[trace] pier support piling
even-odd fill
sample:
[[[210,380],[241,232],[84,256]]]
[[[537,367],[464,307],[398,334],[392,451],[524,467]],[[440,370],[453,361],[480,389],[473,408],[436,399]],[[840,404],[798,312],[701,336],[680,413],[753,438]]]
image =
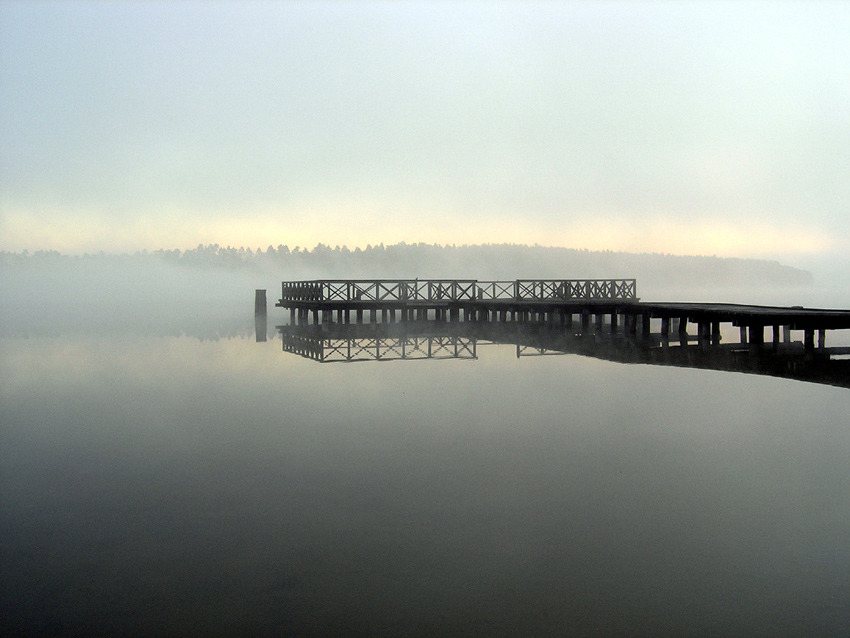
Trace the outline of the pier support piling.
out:
[[[815,331],[811,328],[806,328],[804,334],[804,346],[806,350],[814,350],[814,335]]]
[[[751,325],[749,328],[749,346],[751,351],[758,351],[762,349],[764,345],[764,325]]]
[[[650,336],[651,332],[651,315],[646,312],[641,314],[641,336],[643,340],[648,340]]]
[[[586,310],[582,310],[581,317],[581,333],[586,335],[589,331],[590,323],[590,314],[589,310],[584,309]]]

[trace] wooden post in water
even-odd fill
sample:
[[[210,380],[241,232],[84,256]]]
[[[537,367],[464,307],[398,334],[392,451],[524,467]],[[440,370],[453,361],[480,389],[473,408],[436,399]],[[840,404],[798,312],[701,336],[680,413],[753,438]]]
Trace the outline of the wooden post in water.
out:
[[[749,345],[751,351],[757,351],[762,349],[764,345],[764,326],[762,325],[754,324],[749,327]]]
[[[267,313],[267,304],[266,289],[255,289],[255,316],[266,315]]]
[[[700,318],[698,322],[698,344],[701,346],[707,346],[710,341],[710,323],[703,318]]]
[[[804,348],[807,350],[814,350],[814,329],[806,327],[804,333]]]
[[[265,342],[267,339],[267,301],[265,289],[255,289],[255,338],[256,342]]]
[[[685,346],[689,345],[688,332],[687,333],[688,325],[688,317],[680,317],[678,321],[678,334],[679,342],[680,346]]]
[[[648,340],[650,336],[651,332],[651,314],[647,312],[641,314],[641,338],[644,340]]]

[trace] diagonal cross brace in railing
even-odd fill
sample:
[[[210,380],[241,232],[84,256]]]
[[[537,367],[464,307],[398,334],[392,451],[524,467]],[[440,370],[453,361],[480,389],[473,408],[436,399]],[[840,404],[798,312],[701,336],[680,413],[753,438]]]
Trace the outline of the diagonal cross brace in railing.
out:
[[[448,280],[415,280],[320,280],[283,282],[281,301],[310,302],[370,302],[374,303],[397,302],[446,302],[476,300],[514,300],[518,301],[537,300],[605,300],[610,299],[631,300],[636,299],[636,279],[543,280],[521,279],[510,281]]]

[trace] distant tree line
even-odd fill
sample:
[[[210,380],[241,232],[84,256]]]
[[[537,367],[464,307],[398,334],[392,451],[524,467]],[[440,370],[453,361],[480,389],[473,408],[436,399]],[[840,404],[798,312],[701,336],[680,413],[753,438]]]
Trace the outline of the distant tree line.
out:
[[[637,278],[657,284],[684,285],[807,285],[812,283],[812,275],[805,271],[766,260],[588,250],[513,244],[448,245],[403,242],[390,245],[380,244],[351,249],[345,246],[330,246],[320,243],[311,249],[280,244],[257,249],[216,245],[201,245],[189,250],[158,250],[124,254],[99,253],[71,256],[52,251],[12,253],[0,251],[0,269],[59,267],[63,268],[136,267],[155,264],[168,264],[191,268],[243,272],[274,273],[282,278],[370,278],[375,277],[512,279],[523,278]]]

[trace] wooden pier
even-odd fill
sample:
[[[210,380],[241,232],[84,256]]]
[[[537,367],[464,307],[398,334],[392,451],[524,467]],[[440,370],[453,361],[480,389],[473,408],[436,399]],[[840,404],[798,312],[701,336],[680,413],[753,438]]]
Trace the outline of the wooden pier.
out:
[[[415,280],[326,280],[283,282],[281,299],[276,305],[290,310],[290,324],[338,322],[343,323],[391,323],[410,320],[475,321],[497,320],[514,321],[554,311],[560,306],[589,303],[607,304],[615,314],[622,305],[637,302],[635,279],[482,281],[476,280]]]
[[[575,333],[602,332],[621,333],[634,339],[685,340],[693,338],[702,343],[719,345],[721,338],[721,324],[730,324],[737,329],[740,343],[754,350],[770,345],[775,349],[794,340],[792,333],[797,331],[806,350],[825,349],[827,331],[850,329],[850,310],[836,310],[713,303],[646,302],[638,300],[635,279],[545,280],[520,280],[506,281],[393,279],[389,280],[320,280],[283,282],[281,297],[276,306],[290,310],[290,325],[329,324],[382,324],[413,321],[464,322],[537,322]]]

